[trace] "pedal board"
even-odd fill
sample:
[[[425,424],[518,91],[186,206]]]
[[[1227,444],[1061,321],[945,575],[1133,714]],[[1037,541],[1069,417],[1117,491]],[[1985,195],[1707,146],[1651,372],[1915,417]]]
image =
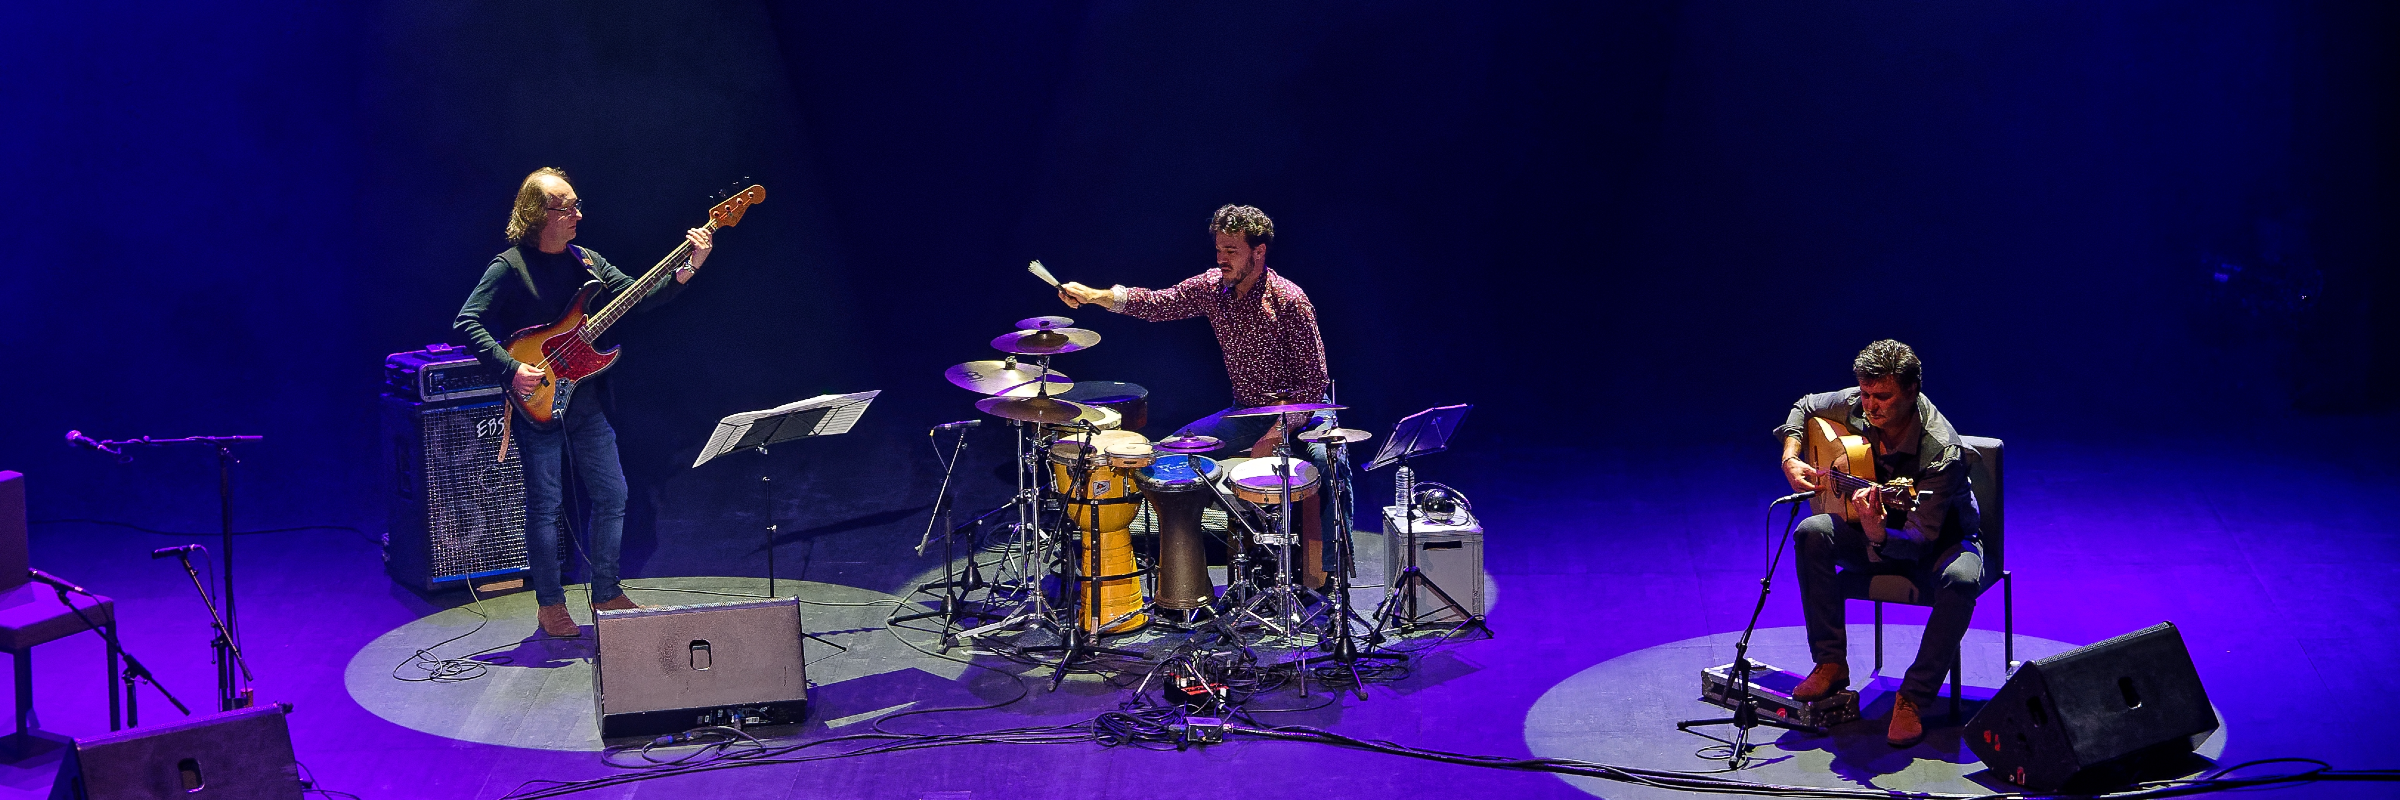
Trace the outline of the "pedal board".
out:
[[[1790,694],[1806,677],[1751,658],[1750,696],[1758,701],[1760,712],[1801,724],[1825,728],[1859,719],[1861,715],[1858,693],[1852,690],[1844,690],[1814,702],[1800,702]],[[1702,673],[1702,700],[1727,708],[1733,708],[1731,677],[1734,665],[1730,663],[1704,669]]]

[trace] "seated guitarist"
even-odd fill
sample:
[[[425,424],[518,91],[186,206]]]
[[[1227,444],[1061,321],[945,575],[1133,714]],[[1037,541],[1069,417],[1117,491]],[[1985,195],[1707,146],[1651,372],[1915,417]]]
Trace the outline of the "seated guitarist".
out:
[[[505,231],[513,247],[492,259],[454,321],[454,327],[471,338],[480,359],[513,376],[510,391],[529,398],[544,373],[511,357],[500,337],[558,320],[583,283],[598,279],[609,288],[594,301],[600,303],[636,282],[594,251],[570,245],[585,209],[563,171],[544,167],[525,177]],[[555,427],[539,431],[519,411],[511,422],[525,470],[526,544],[541,631],[555,637],[578,637],[580,630],[567,611],[559,557],[564,471],[568,449],[591,503],[588,601],[593,609],[638,608],[619,588],[618,561],[628,493],[614,432],[593,386],[584,387]],[[708,230],[691,229],[689,268],[678,272],[673,282],[660,282],[643,306],[659,304],[673,296],[707,257],[712,246]]]
[[[1813,491],[1827,479],[1801,458],[1803,430],[1812,415],[1841,422],[1873,445],[1875,479],[1913,478],[1918,495],[1914,511],[1903,513],[1884,508],[1886,492],[1876,487],[1861,488],[1847,498],[1852,509],[1873,509],[1852,522],[1828,513],[1810,517],[1799,526],[1796,563],[1814,669],[1792,694],[1796,700],[1812,701],[1832,695],[1850,684],[1843,599],[1835,580],[1836,566],[1904,574],[1935,590],[1932,610],[1917,656],[1904,675],[1887,729],[1887,742],[1903,748],[1922,739],[1921,709],[1931,702],[1951,667],[1986,577],[1977,533],[1979,521],[1957,432],[1921,391],[1921,361],[1908,345],[1884,339],[1862,349],[1852,365],[1858,387],[1800,397],[1776,433],[1783,441],[1782,471],[1795,491]]]

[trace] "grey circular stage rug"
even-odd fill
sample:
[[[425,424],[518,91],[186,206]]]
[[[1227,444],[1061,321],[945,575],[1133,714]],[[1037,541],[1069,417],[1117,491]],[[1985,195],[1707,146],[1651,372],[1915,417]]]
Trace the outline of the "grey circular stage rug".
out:
[[[1751,731],[1752,763],[1745,769],[1716,776],[1765,783],[1914,792],[1984,793],[2009,787],[1969,777],[1984,770],[1963,739],[1962,724],[2005,680],[2001,633],[1971,629],[1963,643],[1965,698],[1960,718],[1950,719],[1946,695],[1926,710],[1926,738],[1910,748],[1894,749],[1884,740],[1893,691],[1917,649],[1920,624],[1886,624],[1884,676],[1866,674],[1874,662],[1872,625],[1849,625],[1853,688],[1860,692],[1863,719],[1836,727],[1825,737],[1764,727]],[[1738,631],[1664,644],[1622,655],[1579,672],[1548,690],[1526,715],[1525,737],[1532,754],[1632,767],[1692,771],[1721,770],[1725,762],[1698,757],[1696,750],[1719,743],[1676,729],[1676,721],[1726,716],[1726,709],[1700,700],[1702,669],[1731,663]],[[1761,628],[1751,642],[1751,658],[1803,675],[1812,667],[1803,627]],[[1566,781],[1589,794],[1611,798],[1690,798],[1690,793],[1594,778],[1566,777]],[[2026,662],[2072,649],[2074,645],[2019,634],[2015,640],[2015,658]],[[2222,726],[2198,751],[2213,760],[2223,753],[2228,736]],[[1695,729],[1731,739],[1729,724]]]
[[[584,630],[580,639],[557,639],[538,633],[532,592],[522,591],[435,613],[387,632],[360,650],[345,669],[345,684],[352,698],[371,712],[403,727],[458,740],[548,750],[595,751],[602,749],[592,691],[592,618],[582,586],[569,587],[569,611]],[[812,639],[805,643],[810,684],[820,686],[911,668],[954,681],[969,667],[959,662],[920,656],[881,629],[897,598],[861,588],[781,579],[776,588],[782,596],[804,596],[808,632],[849,648],[846,652]],[[683,605],[764,597],[767,582],[762,578],[698,577],[628,580],[626,594],[644,605]],[[464,659],[477,676],[466,680],[423,680],[431,674],[411,654],[472,631],[431,651],[433,659]]]

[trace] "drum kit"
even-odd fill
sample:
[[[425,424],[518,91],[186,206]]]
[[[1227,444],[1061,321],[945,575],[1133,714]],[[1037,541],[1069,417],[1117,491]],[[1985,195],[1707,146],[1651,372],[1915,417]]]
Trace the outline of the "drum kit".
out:
[[[949,383],[986,396],[974,402],[979,411],[1006,420],[1015,432],[1018,494],[985,517],[1015,509],[1014,534],[978,619],[997,620],[956,634],[956,639],[977,639],[1037,625],[1055,632],[1061,644],[1020,649],[1060,654],[1053,689],[1071,667],[1099,655],[1140,655],[1097,645],[1101,637],[1130,633],[1153,625],[1185,631],[1213,630],[1235,639],[1247,628],[1289,638],[1311,633],[1312,620],[1340,630],[1341,651],[1349,648],[1347,581],[1339,581],[1337,602],[1312,605],[1293,568],[1301,545],[1293,530],[1296,505],[1325,489],[1329,501],[1343,489],[1306,458],[1293,453],[1282,436],[1272,454],[1255,458],[1211,459],[1225,443],[1211,436],[1179,435],[1152,441],[1137,430],[1147,423],[1147,392],[1138,385],[1113,381],[1077,382],[1052,368],[1051,357],[1092,348],[1102,337],[1061,316],[1027,318],[991,342],[1006,358],[960,364],[944,371]],[[1209,573],[1207,511],[1224,512],[1228,578],[1222,592]],[[1335,451],[1371,436],[1363,431],[1328,427],[1297,438]],[[1241,409],[1227,416],[1298,416],[1341,407],[1330,403],[1304,403]],[[1136,517],[1145,517],[1157,542],[1137,558],[1134,531]]]

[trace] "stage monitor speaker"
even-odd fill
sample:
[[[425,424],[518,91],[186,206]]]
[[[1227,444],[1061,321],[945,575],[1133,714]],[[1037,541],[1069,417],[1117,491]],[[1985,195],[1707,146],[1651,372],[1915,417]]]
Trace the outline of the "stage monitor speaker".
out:
[[[463,581],[525,572],[523,467],[513,440],[505,459],[500,459],[504,408],[499,401],[464,403],[426,403],[386,393],[381,399],[387,500],[387,531],[384,548],[387,571],[396,581],[422,594],[459,586]]]
[[[169,725],[78,739],[68,748],[53,784],[50,800],[301,800],[303,790],[282,705],[266,705],[185,719]]]
[[[598,612],[595,625],[596,651],[593,682],[602,738],[653,736],[709,725],[763,725],[800,723],[806,702],[802,625],[797,597]]]
[[[2189,755],[2220,724],[2207,698],[2183,640],[2172,623],[2164,623],[2022,665],[1965,727],[1969,746],[1998,779],[2037,791],[2099,789],[2128,782],[2144,766]]]

